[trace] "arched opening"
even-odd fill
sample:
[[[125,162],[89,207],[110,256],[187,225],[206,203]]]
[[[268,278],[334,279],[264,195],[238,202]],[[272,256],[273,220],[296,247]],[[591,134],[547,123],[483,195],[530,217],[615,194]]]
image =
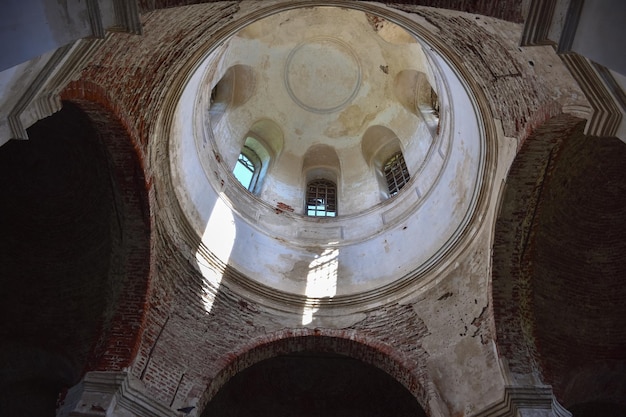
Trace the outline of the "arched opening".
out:
[[[336,416],[374,416],[378,415],[423,416],[430,415],[428,407],[436,394],[436,389],[425,390],[423,384],[428,383],[426,379],[418,379],[417,374],[421,372],[413,362],[406,364],[396,356],[392,348],[376,341],[371,345],[365,340],[355,335],[351,337],[337,335],[331,330],[299,329],[296,334],[277,334],[267,335],[267,341],[255,341],[255,345],[237,353],[211,382],[198,404],[198,415],[205,417],[210,416],[248,415],[248,411],[260,413],[255,415],[283,415],[282,410],[289,410],[289,415]],[[287,397],[290,393],[298,395],[299,402]],[[247,397],[250,404],[241,404],[242,398]],[[369,404],[373,409],[367,409],[364,404]],[[258,408],[250,407],[254,403]]]
[[[403,70],[396,75],[394,82],[394,89],[396,97],[406,110],[422,118],[427,125],[432,135],[434,136],[439,133],[438,130],[440,115],[440,104],[437,92],[424,72],[413,70]]]
[[[373,170],[379,185],[381,199],[386,199],[395,195],[407,184],[411,177],[405,160],[400,141],[394,132],[383,126],[373,126],[366,131],[361,142],[361,150],[365,159]]]
[[[0,326],[0,361],[5,364],[0,371],[0,410],[10,415],[53,415],[58,400],[63,400],[63,391],[79,382],[85,372],[93,370],[119,370],[129,365],[135,355],[144,313],[143,309],[149,270],[149,216],[146,209],[147,200],[143,176],[127,133],[116,118],[96,104],[64,102],[62,110],[28,128],[30,141],[11,141],[0,149],[0,185],[9,204],[0,205],[1,249],[0,304],[20,320],[4,320]]]
[[[200,416],[206,417],[245,416],[268,416],[304,415],[314,417],[352,416],[357,417],[377,417],[386,415],[402,417],[426,417],[425,413],[411,393],[388,374],[373,366],[348,356],[332,353],[308,351],[280,355],[257,363],[233,376],[209,403]]]
[[[625,310],[623,300],[626,295],[626,264],[622,255],[626,249],[625,171],[626,145],[615,138],[596,138],[583,135],[584,123],[572,116],[560,115],[537,129],[525,142],[511,168],[495,231],[492,291],[498,346],[501,355],[506,358],[510,372],[519,376],[538,375],[543,383],[551,385],[558,401],[577,416],[604,415],[601,404],[614,404],[613,410],[625,407],[626,385],[624,370],[626,365]]]
[[[335,149],[327,145],[315,145],[308,149],[303,158],[303,176],[306,182],[305,193],[305,215],[312,217],[336,217],[339,198],[339,192],[338,188],[340,169],[340,162]]]
[[[268,119],[264,119],[254,123],[248,132],[240,152],[234,163],[233,174],[242,185],[249,191],[257,195],[261,194],[264,184],[265,177],[270,168],[282,151],[284,140],[282,131],[276,123]]]
[[[591,402],[577,404],[569,408],[569,410],[572,414],[573,417],[594,417],[598,416],[607,417],[622,417],[626,416],[626,407],[610,402],[595,401]]]

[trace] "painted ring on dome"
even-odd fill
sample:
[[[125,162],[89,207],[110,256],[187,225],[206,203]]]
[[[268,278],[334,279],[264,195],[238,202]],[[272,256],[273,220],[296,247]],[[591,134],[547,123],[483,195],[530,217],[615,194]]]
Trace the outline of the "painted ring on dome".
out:
[[[297,45],[290,53],[285,64],[284,79],[287,92],[296,104],[308,111],[316,113],[330,113],[340,110],[353,100],[358,93],[362,78],[360,62],[356,54],[348,44],[338,39],[331,37],[315,37]]]

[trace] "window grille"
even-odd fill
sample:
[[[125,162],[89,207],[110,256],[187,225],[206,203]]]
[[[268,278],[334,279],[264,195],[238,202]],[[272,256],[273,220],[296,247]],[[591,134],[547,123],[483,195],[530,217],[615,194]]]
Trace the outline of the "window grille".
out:
[[[388,159],[383,168],[389,191],[389,196],[395,196],[410,179],[410,175],[403,156],[401,152],[398,152]]]
[[[308,216],[317,217],[335,217],[337,210],[337,195],[336,184],[330,180],[322,179],[311,181],[307,186],[306,199],[306,212]]]

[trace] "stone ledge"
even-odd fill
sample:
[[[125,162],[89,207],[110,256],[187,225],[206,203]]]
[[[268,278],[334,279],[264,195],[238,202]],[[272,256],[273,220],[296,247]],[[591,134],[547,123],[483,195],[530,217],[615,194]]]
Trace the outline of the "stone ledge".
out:
[[[74,404],[69,404],[65,407],[72,409],[68,412],[58,412],[57,417],[67,416],[72,417],[134,416],[141,417],[178,417],[179,413],[151,398],[145,393],[145,389],[141,381],[126,372],[104,372],[94,371],[86,374],[82,381],[71,390],[75,391],[71,395],[77,399]]]
[[[558,403],[554,397],[550,386],[505,386],[502,400],[493,404],[481,412],[474,414],[474,417],[516,417],[526,415],[522,410],[542,410],[541,415],[561,417],[571,417],[571,413],[566,410]]]

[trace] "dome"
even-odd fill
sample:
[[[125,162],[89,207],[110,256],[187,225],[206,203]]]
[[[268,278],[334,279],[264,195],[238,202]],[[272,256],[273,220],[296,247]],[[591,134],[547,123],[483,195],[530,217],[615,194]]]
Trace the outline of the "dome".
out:
[[[263,302],[310,299],[337,306],[389,295],[384,288],[396,290],[408,280],[415,281],[447,255],[470,224],[481,189],[486,147],[480,116],[466,83],[438,48],[420,37],[419,25],[404,26],[394,21],[394,14],[359,10],[357,4],[343,7],[298,7],[263,16],[236,28],[206,50],[180,94],[170,133],[170,164],[176,196],[190,227],[201,242],[196,261],[207,280],[222,280],[226,268],[240,290],[261,293]]]

